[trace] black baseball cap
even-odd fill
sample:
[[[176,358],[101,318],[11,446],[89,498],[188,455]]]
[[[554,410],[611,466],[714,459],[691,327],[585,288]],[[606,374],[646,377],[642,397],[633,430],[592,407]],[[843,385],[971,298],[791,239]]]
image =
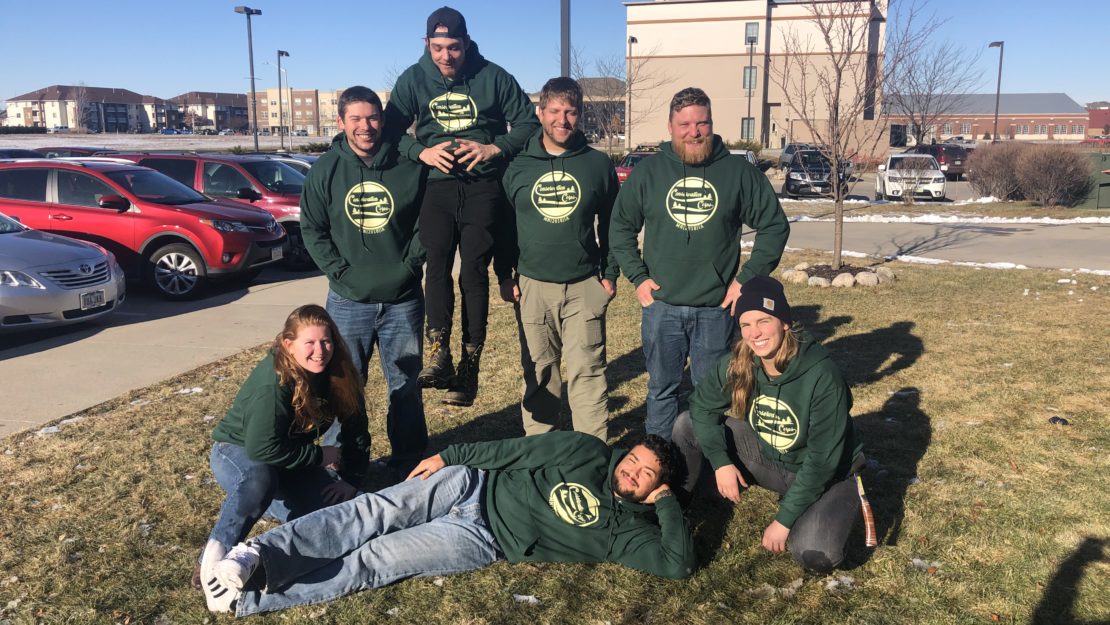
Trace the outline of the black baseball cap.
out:
[[[444,6],[434,11],[427,19],[427,38],[444,37],[448,38],[461,39],[467,38],[467,28],[465,19],[461,13],[450,7]],[[439,26],[446,27],[447,32],[435,32]]]

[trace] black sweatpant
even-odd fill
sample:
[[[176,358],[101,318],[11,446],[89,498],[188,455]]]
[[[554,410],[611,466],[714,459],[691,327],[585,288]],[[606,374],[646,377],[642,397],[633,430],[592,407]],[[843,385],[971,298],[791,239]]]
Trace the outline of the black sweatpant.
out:
[[[493,232],[498,219],[503,219],[505,202],[500,182],[497,178],[430,180],[427,184],[419,217],[419,238],[427,253],[425,286],[427,325],[429,329],[451,330],[454,305],[454,287],[451,273],[457,248],[460,256],[459,284],[462,300],[462,343],[480,344],[485,342],[489,302],[489,284],[488,269],[493,253]]]

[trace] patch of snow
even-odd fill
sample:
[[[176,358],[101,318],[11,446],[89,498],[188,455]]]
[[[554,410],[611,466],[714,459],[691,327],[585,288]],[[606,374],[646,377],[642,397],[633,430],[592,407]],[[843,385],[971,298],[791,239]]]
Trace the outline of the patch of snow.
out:
[[[1006,269],[1027,269],[1027,266],[1015,263],[1007,262],[989,262],[983,263],[967,261],[954,261],[953,264],[957,266],[965,266],[979,268]]]
[[[543,605],[542,601],[533,595],[528,595],[512,594],[513,599],[516,603],[520,603],[528,605],[539,606]]]
[[[1052,225],[1081,224],[1110,224],[1110,217],[1080,217],[1065,219],[1042,217],[999,217],[932,214],[922,215],[861,215],[845,216],[843,220],[847,223],[905,223],[928,224],[970,224],[1021,225],[1035,224]],[[833,218],[823,217],[797,216],[790,220],[800,222],[833,222]]]

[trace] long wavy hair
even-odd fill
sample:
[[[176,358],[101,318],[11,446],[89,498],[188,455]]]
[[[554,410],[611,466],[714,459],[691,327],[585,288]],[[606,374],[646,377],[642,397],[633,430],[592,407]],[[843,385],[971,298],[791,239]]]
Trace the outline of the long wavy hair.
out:
[[[309,304],[297,308],[287,317],[283,329],[276,337],[272,345],[275,370],[282,385],[291,385],[293,390],[294,428],[300,431],[307,431],[330,424],[333,418],[343,419],[361,409],[364,404],[363,385],[335,323],[325,309],[315,304]],[[294,341],[302,327],[325,326],[330,336],[333,348],[331,359],[321,375],[328,376],[328,397],[317,397],[312,387],[310,374],[299,365],[285,347],[284,341]]]
[[[728,370],[728,380],[731,390],[731,412],[737,419],[746,420],[748,407],[755,387],[755,368],[762,366],[746,341],[741,337],[734,346]],[[773,358],[774,367],[780,372],[784,372],[790,361],[798,354],[800,342],[798,336],[799,327],[795,324],[791,324],[784,334],[783,340]]]

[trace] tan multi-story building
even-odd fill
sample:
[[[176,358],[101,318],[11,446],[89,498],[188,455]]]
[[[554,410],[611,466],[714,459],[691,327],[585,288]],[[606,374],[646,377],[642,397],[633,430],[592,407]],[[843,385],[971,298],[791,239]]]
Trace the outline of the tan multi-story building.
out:
[[[302,130],[310,136],[322,136],[329,137],[337,133],[338,100],[344,89],[322,91],[313,89],[290,89],[282,87],[283,96],[279,105],[277,88],[269,88],[257,91],[258,101],[259,130],[265,130],[277,135],[279,127],[284,127],[286,135]],[[384,105],[388,102],[389,92],[376,91]],[[282,121],[279,125],[279,115]],[[249,102],[249,93],[246,98]]]
[[[208,129],[217,131],[230,128],[236,130],[246,128],[248,119],[247,108],[248,98],[245,94],[191,91],[169,99],[178,106],[184,124],[194,130]]]
[[[806,108],[805,116],[820,126],[829,116],[817,103],[813,108],[800,106],[797,94],[787,94],[780,86],[784,71],[799,73],[798,59],[803,59],[810,86],[830,66],[829,53],[814,20],[814,8],[838,20],[854,20],[853,29],[865,35],[849,50],[836,50],[860,56],[858,67],[881,62],[885,36],[886,0],[863,2],[841,2],[834,0],[657,0],[650,2],[626,2],[627,59],[633,94],[628,114],[630,142],[638,143],[669,138],[666,126],[670,97],[679,90],[693,85],[704,90],[713,102],[714,131],[726,140],[753,139],[769,147],[780,147],[791,141],[808,141],[812,139],[796,112],[792,113],[791,98],[795,109]],[[861,114],[864,121],[876,118],[877,103]],[[849,86],[848,98],[856,98],[857,88]]]
[[[51,128],[62,127],[77,131],[124,133],[129,132],[149,132],[178,124],[182,116],[175,103],[151,96],[146,96],[125,89],[96,87],[80,85],[53,85],[42,89],[12,97],[7,100],[7,114],[3,125]]]

